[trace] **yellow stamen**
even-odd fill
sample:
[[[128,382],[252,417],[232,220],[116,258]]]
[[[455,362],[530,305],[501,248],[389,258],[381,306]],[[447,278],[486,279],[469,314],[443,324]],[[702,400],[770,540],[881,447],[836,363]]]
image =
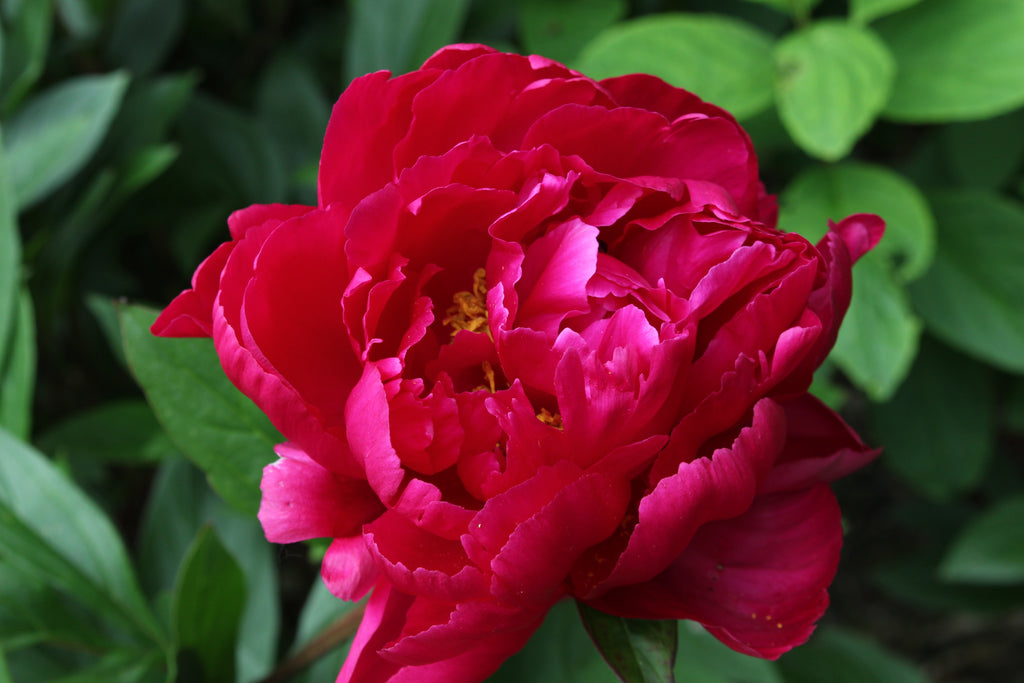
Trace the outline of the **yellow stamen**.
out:
[[[495,376],[493,368],[489,361],[482,361],[482,367],[487,384],[487,387],[491,393],[496,393]]]
[[[537,418],[542,422],[561,430],[563,427],[561,414],[557,413],[552,413],[545,408],[542,408],[540,412],[537,414]]]
[[[467,330],[478,333],[486,333],[490,338],[490,333],[487,317],[486,292],[486,274],[484,268],[478,268],[474,273],[472,291],[461,291],[454,294],[453,299],[453,305],[446,310],[447,316],[442,320],[443,324],[452,327],[452,337],[461,330]]]

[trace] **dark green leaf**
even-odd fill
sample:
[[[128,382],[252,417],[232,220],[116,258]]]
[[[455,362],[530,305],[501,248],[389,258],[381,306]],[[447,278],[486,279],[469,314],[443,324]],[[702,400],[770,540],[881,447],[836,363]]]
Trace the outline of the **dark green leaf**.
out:
[[[972,489],[981,481],[993,453],[995,433],[993,410],[995,385],[993,373],[986,367],[932,342],[925,343],[910,375],[889,403],[873,406],[872,421],[880,442],[885,445],[884,463],[903,477],[908,484],[926,496],[941,500]]]
[[[116,462],[130,464],[151,462],[175,455],[177,451],[157,421],[149,406],[141,400],[118,400],[78,413],[49,429],[37,439],[37,443],[44,451],[64,457],[84,458],[102,462]]]
[[[786,654],[779,660],[778,665],[784,676],[786,683],[819,683],[824,680],[833,683],[926,683],[928,679],[910,662],[889,651],[855,631],[832,627],[819,629],[808,643]]]
[[[974,584],[1020,584],[1024,582],[1024,495],[1003,500],[975,519],[955,540],[939,567],[939,574],[943,579]]]
[[[934,262],[927,274],[910,287],[912,300],[930,330],[946,342],[1001,368],[1022,374],[1024,369],[1024,270],[1024,208],[1018,203],[989,192],[959,190],[934,196],[931,201],[938,228],[938,248]]]
[[[31,432],[31,421],[36,371],[36,339],[34,315],[30,294],[26,286],[22,286],[18,301],[18,306],[14,325],[6,344],[0,343],[0,350],[6,350],[6,355],[0,358],[0,425],[16,436],[26,440]]]
[[[1024,0],[928,0],[880,21],[875,27],[893,54],[897,63],[897,78],[884,114],[899,121],[930,122],[980,119],[1004,113],[1024,104],[1024,42],[1020,38],[1024,33]]]
[[[749,1],[770,6],[780,11],[791,15],[795,19],[800,20],[804,20],[809,16],[811,12],[820,2],[820,0],[749,0]]]
[[[886,222],[886,233],[879,245],[856,266],[852,302],[832,356],[841,369],[875,400],[887,400],[907,373],[916,353],[921,324],[912,311],[901,282],[919,277],[928,267],[934,255],[935,225],[928,204],[914,185],[901,176],[882,167],[848,162],[832,166],[812,168],[796,178],[782,194],[780,224],[783,229],[798,232],[814,242],[825,233],[829,220],[837,221],[850,214],[863,212],[878,213]]]
[[[61,24],[75,39],[90,39],[99,31],[100,23],[98,18],[89,0],[56,0],[55,8]]]
[[[18,206],[23,209],[37,201],[69,179],[88,162],[104,137],[120,104],[129,77],[123,73],[117,72],[100,76],[82,76],[65,81],[37,96],[20,108],[8,125],[5,147],[8,171]]]
[[[244,575],[238,565],[221,543],[212,527],[206,526],[199,532],[186,554],[175,588],[172,609],[172,619],[176,644],[179,649],[179,662],[192,656],[196,658],[206,681],[230,681],[235,679],[235,647],[246,596]]]
[[[625,683],[652,683],[659,682],[670,683],[675,680],[673,671],[676,657],[678,621],[672,620],[650,620],[626,619],[604,613],[578,602],[577,606],[585,627],[605,659]]]
[[[106,141],[105,150],[110,157],[119,158],[131,157],[141,149],[164,144],[168,136],[169,128],[178,118],[190,97],[198,81],[197,75],[193,73],[165,75],[133,82],[111,127],[118,132]]]
[[[942,137],[943,148],[951,176],[962,186],[998,189],[1008,184],[1024,160],[1024,108],[1003,116],[982,121],[956,124],[945,126]]]
[[[5,17],[2,59],[2,80],[0,84],[3,99],[1,108],[5,114],[12,112],[42,73],[50,40],[53,13],[51,0],[22,1],[13,11],[9,7]]]
[[[932,612],[965,612],[971,614],[1003,614],[1024,607],[1024,586],[1003,586],[951,583],[940,581],[936,575],[937,558],[915,556],[877,568],[873,574],[874,582],[889,595],[914,607]]]
[[[177,40],[184,26],[186,8],[183,0],[127,0],[120,3],[118,12],[107,47],[107,56],[112,63],[129,70],[136,75],[149,73],[162,64]]]
[[[922,0],[850,0],[850,18],[861,23],[867,23],[879,18],[918,4]]]
[[[17,210],[8,169],[8,163],[0,144],[0,362],[9,355],[9,347],[15,340],[15,327],[17,323],[21,274],[21,242],[16,217]]]
[[[348,80],[373,71],[387,69],[397,75],[419,67],[421,63],[439,48],[454,41],[464,21],[469,4],[469,0],[349,0],[352,16],[346,51],[346,76]]]
[[[755,115],[770,105],[775,74],[771,56],[771,37],[746,23],[730,17],[707,14],[673,14],[667,13],[623,22],[601,33],[584,48],[576,64],[577,68],[593,78],[602,78],[640,72],[653,74],[678,87],[684,88],[726,109],[741,119]]]
[[[292,654],[307,645],[323,632],[344,619],[361,603],[342,601],[329,592],[324,582],[318,576],[314,582],[300,614],[295,641],[291,649]],[[336,677],[343,665],[351,644],[351,639],[317,660],[301,676],[296,683],[316,683]]]
[[[884,43],[869,29],[834,20],[819,22],[785,37],[774,47],[779,76],[774,93],[781,119],[796,143],[810,155],[829,161],[837,160],[847,155],[861,136],[868,131],[888,99],[894,76],[894,63]]]
[[[230,504],[244,513],[255,515],[259,504],[259,486],[263,467],[274,459],[273,446],[283,440],[262,413],[230,383],[224,374],[211,342],[205,339],[166,339],[153,336],[148,330],[155,319],[154,311],[136,306],[124,306],[119,310],[126,355],[130,366],[155,413],[175,443],[206,473],[213,488]]]
[[[675,667],[675,678],[681,683],[782,683],[782,679],[777,670],[775,663],[739,653],[729,648],[716,639],[697,623],[690,621],[682,621],[679,625],[678,648]]]
[[[163,637],[140,592],[126,552],[117,531],[100,509],[43,456],[0,429],[0,545],[0,556],[6,569],[23,576],[42,577],[55,588],[59,588],[138,637],[160,643]]]
[[[547,0],[525,0],[519,4],[519,27],[525,52],[537,54],[568,64],[578,55],[585,44],[599,33],[624,17],[629,9],[625,0],[565,0],[561,2],[551,2]]]
[[[93,665],[65,676],[50,680],[50,683],[96,683],[101,681],[105,683],[156,683],[165,677],[161,675],[165,660],[163,652],[156,650],[140,651],[129,649],[112,651]]]
[[[59,642],[71,644],[89,651],[100,651],[110,646],[108,638],[103,632],[95,614],[90,614],[38,578],[13,572],[0,571],[0,648],[16,649],[40,642]]]

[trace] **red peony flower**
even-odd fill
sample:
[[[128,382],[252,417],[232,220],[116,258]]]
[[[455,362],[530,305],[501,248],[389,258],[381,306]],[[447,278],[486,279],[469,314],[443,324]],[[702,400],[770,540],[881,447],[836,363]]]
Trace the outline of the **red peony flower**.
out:
[[[441,50],[415,72],[393,78],[385,71],[356,79],[335,104],[319,165],[319,206],[254,205],[229,217],[231,237],[200,265],[191,284],[159,317],[152,330],[164,336],[210,335],[230,379],[266,413],[287,439],[263,474],[260,520],[273,543],[331,536],[321,574],[334,595],[351,601],[373,591],[339,681],[478,681],[523,645],[554,603],[568,596],[616,616],[696,620],[734,650],[772,659],[807,639],[825,608],[841,545],[840,512],[827,484],[876,456],[833,412],[806,393],[813,372],[829,351],[849,301],[852,263],[880,239],[884,223],[874,215],[855,215],[835,224],[817,246],[775,228],[776,204],[761,185],[750,139],[729,114],[651,76],[633,75],[596,82],[551,61],[462,44]]]

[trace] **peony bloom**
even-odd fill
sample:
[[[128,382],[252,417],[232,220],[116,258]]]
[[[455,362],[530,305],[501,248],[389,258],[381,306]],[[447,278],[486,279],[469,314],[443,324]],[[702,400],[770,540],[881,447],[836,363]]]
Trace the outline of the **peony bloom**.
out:
[[[191,284],[153,324],[156,335],[212,337],[226,373],[287,437],[263,475],[260,521],[273,543],[330,536],[321,576],[335,595],[349,601],[373,592],[339,681],[481,681],[524,644],[555,602],[567,597],[624,617],[696,620],[734,650],[772,659],[806,640],[825,609],[841,546],[840,512],[828,484],[876,456],[835,413],[806,393],[813,372],[827,355],[850,299],[851,264],[879,240],[884,223],[870,214],[840,220],[817,245],[776,229],[776,203],[763,189],[750,139],[729,114],[653,77],[637,74],[596,82],[547,59],[498,53],[484,46],[462,45],[442,49],[415,72],[393,78],[385,71],[357,78],[336,103],[326,133],[320,166],[318,206],[257,205],[229,217],[230,237],[199,266]]]

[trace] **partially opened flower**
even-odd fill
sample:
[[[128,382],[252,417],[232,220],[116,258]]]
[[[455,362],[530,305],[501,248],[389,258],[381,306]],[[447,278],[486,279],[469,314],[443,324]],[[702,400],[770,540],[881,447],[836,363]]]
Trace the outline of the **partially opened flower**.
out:
[[[169,305],[152,328],[163,336],[212,335],[227,375],[267,414],[288,440],[264,472],[260,518],[271,542],[333,537],[321,574],[334,595],[350,601],[373,591],[340,681],[479,681],[524,644],[554,603],[568,596],[616,616],[697,620],[730,648],[771,659],[806,640],[825,608],[841,545],[840,513],[828,484],[876,455],[833,412],[806,393],[813,373],[829,351],[850,298],[852,263],[879,240],[884,225],[875,215],[854,215],[834,224],[818,245],[776,229],[776,202],[763,190],[750,140],[729,114],[651,76],[633,75],[596,82],[553,62],[466,45],[444,48],[417,71],[391,79],[385,71],[356,79],[334,106],[319,167],[319,206],[255,205],[230,216],[231,238],[198,268],[192,286]]]

